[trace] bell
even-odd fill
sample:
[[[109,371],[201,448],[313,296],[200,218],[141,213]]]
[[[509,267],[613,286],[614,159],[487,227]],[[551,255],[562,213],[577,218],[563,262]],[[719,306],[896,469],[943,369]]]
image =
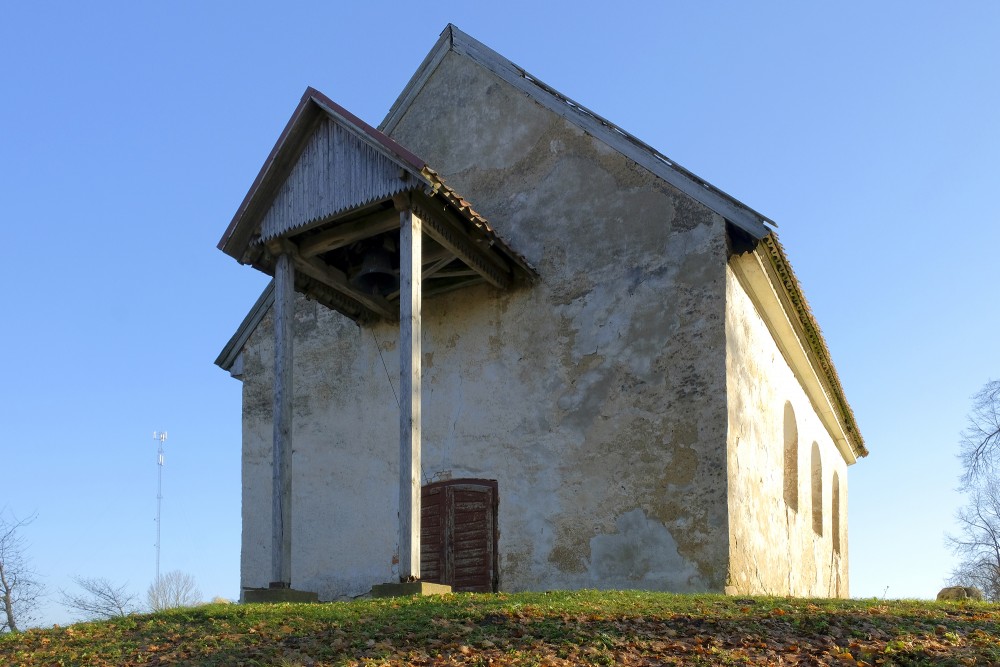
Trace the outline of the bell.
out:
[[[349,281],[360,290],[369,294],[385,296],[399,288],[399,278],[392,270],[392,255],[383,247],[377,247],[368,251],[363,258],[360,270]]]

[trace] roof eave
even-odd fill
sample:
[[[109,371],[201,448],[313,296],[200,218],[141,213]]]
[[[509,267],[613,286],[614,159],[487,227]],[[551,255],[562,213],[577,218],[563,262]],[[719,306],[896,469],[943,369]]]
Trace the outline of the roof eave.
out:
[[[243,243],[238,243],[238,239],[234,238],[252,204],[264,185],[274,180],[275,162],[293,136],[301,137],[306,133],[302,131],[303,125],[316,118],[317,107],[311,108],[313,89],[308,87],[268,155],[219,242],[216,247],[244,264],[243,254],[249,239],[242,239]]]
[[[804,295],[800,284],[775,233],[771,232],[758,246],[757,252],[765,254],[778,282],[793,305],[798,322],[805,336],[811,351],[815,354],[819,363],[819,367],[837,410],[837,416],[849,444],[856,457],[866,457],[869,453],[858,427],[854,413],[848,401],[825,339]]]
[[[729,263],[764,320],[783,355],[800,381],[821,420],[826,426],[848,465],[869,454],[858,428],[854,414],[848,402],[825,340],[803,294],[799,283],[776,236],[772,233],[755,244],[751,252],[735,255]]]
[[[273,303],[274,297],[273,281],[270,281],[253,306],[240,324],[236,331],[226,344],[214,362],[218,366],[224,370],[230,371],[238,358],[250,336],[263,319]]]

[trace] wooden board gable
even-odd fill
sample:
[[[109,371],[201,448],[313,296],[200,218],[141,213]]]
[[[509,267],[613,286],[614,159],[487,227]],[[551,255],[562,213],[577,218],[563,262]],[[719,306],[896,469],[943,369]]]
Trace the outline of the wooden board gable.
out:
[[[392,159],[370,142],[366,141],[334,118],[327,117],[321,119],[305,144],[296,162],[277,191],[270,206],[260,222],[260,240],[266,241],[323,221],[339,214],[360,208],[377,201],[386,200],[414,186],[410,172],[401,170],[399,161]]]

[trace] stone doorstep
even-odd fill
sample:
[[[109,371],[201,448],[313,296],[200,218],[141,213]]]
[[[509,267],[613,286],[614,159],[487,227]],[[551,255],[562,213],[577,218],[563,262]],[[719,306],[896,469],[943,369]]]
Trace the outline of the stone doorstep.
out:
[[[248,588],[242,590],[242,602],[247,603],[314,603],[318,602],[318,594],[314,592],[304,591],[288,588]]]
[[[420,581],[412,582],[377,584],[372,587],[371,594],[372,598],[402,597],[411,596],[439,595],[450,593],[452,590],[451,586]]]

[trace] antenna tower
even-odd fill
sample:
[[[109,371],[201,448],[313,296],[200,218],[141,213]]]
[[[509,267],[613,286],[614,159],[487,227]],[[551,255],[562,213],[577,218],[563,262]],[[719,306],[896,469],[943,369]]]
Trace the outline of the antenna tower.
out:
[[[167,438],[167,431],[161,432],[153,431],[153,439],[157,442],[158,450],[157,467],[158,465],[157,498],[156,533],[156,540],[155,547],[156,551],[155,570],[155,582],[159,582],[160,577],[161,515],[162,493],[162,474],[164,463],[164,456],[163,445]]]

